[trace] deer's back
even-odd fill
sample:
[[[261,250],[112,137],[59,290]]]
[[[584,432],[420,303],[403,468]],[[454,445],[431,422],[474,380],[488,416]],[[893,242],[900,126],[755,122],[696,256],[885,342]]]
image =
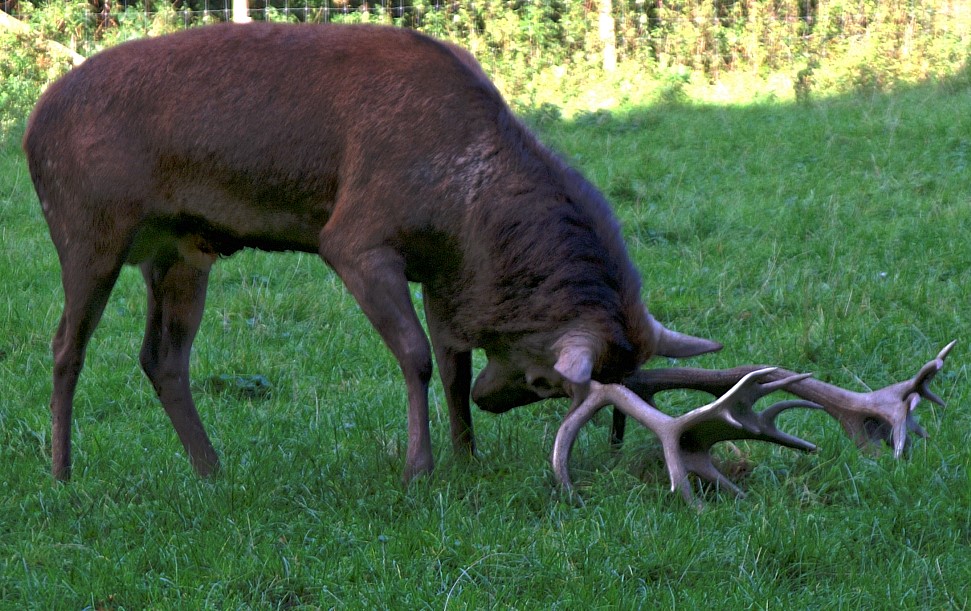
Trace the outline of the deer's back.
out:
[[[240,242],[227,245],[228,251],[242,245],[315,251],[317,234],[331,214],[340,193],[355,190],[354,204],[388,224],[421,224],[432,211],[404,210],[404,202],[428,199],[428,191],[437,189],[440,207],[459,203],[446,160],[463,160],[488,136],[504,106],[495,90],[469,57],[446,45],[407,30],[364,26],[295,26],[264,24],[225,24],[123,44],[96,55],[51,86],[35,107],[24,140],[30,168],[50,223],[60,207],[72,206],[74,216],[117,205],[142,218],[171,223],[199,223]]]

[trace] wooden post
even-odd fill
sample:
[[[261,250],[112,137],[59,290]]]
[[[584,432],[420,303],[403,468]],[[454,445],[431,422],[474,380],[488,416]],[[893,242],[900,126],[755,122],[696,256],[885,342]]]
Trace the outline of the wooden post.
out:
[[[232,21],[235,23],[246,23],[252,21],[248,14],[248,0],[233,0],[232,9]]]
[[[603,67],[606,72],[611,72],[615,70],[617,61],[615,23],[612,14],[612,0],[600,0],[599,5],[599,33],[600,39],[603,44]]]

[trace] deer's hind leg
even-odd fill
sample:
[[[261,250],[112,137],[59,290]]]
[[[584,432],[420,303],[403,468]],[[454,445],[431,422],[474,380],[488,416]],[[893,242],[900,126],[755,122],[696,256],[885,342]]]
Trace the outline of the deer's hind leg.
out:
[[[140,264],[148,293],[148,306],[145,336],[140,354],[140,364],[151,382],[185,449],[192,465],[198,474],[206,477],[219,469],[219,459],[203,426],[190,392],[189,361],[191,346],[202,319],[211,260],[201,252],[187,253],[182,248],[173,248],[160,251],[152,258]]]
[[[50,408],[52,419],[52,474],[58,480],[69,480],[71,475],[71,425],[74,396],[79,376],[84,364],[87,345],[99,322],[112,289],[118,277],[123,261],[123,252],[112,256],[83,244],[73,244],[71,249],[59,248],[62,272],[62,280],[65,299],[63,312],[52,345],[53,359],[53,388]]]

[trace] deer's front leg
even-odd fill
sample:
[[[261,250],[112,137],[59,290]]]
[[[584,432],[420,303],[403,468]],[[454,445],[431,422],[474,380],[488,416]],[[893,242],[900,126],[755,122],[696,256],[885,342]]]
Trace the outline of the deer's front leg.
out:
[[[431,471],[433,467],[428,410],[428,386],[432,371],[432,359],[429,344],[410,299],[403,258],[390,247],[377,247],[364,252],[348,253],[327,248],[328,241],[322,240],[321,255],[336,271],[397,360],[404,376],[408,395],[408,445],[403,477],[405,484],[417,476]]]

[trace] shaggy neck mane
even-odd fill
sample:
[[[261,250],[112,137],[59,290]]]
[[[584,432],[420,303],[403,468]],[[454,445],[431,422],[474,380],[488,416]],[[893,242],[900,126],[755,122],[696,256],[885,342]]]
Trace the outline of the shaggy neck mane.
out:
[[[568,328],[571,323],[582,321],[596,326],[615,347],[640,352],[641,347],[630,342],[645,336],[639,275],[628,257],[615,216],[601,194],[589,182],[543,146],[506,110],[500,121],[503,172],[491,186],[492,197],[481,198],[480,221],[487,236],[479,243],[491,245],[486,266],[491,270],[493,282],[487,297],[490,306],[480,311],[490,319],[480,327],[513,334]],[[495,213],[488,208],[502,202]]]

